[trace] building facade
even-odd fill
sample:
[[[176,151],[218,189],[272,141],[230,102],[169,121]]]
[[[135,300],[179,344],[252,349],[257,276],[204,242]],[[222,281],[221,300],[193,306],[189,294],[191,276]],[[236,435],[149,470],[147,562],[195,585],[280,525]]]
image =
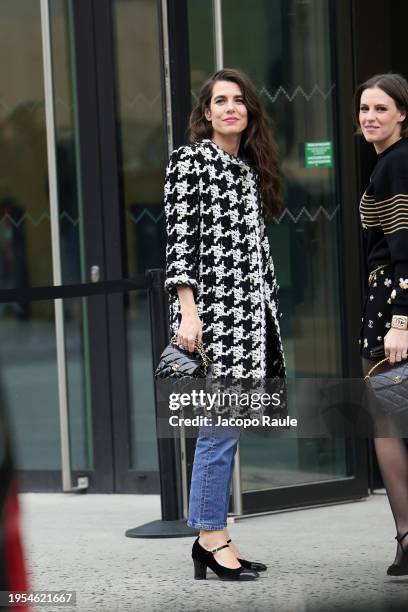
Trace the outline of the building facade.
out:
[[[350,102],[355,84],[375,72],[405,69],[393,31],[395,6],[407,13],[403,3],[387,8],[375,1],[382,13],[381,27],[365,14],[366,0],[220,0],[0,0],[1,89],[0,270],[2,383],[13,427],[17,462],[24,490],[56,491],[84,485],[91,492],[159,492],[159,475],[154,410],[152,336],[146,270],[164,268],[163,177],[170,149],[186,142],[186,119],[202,82],[221,64],[246,70],[258,87],[274,126],[281,156],[286,209],[268,231],[280,287],[283,338],[289,375],[297,378],[359,376],[358,335],[362,280],[357,204],[361,188],[373,164],[373,153],[355,138]],[[240,443],[238,485],[240,511],[249,512],[362,497],[368,492],[369,467],[365,440],[323,439],[255,439],[243,437]],[[189,472],[193,448],[188,441],[182,456]]]

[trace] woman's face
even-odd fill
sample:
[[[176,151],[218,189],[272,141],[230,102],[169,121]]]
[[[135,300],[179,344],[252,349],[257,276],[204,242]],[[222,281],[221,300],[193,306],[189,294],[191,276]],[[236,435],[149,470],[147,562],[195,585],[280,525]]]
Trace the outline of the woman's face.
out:
[[[232,135],[237,135],[243,132],[248,124],[248,116],[247,109],[244,103],[242,92],[240,87],[237,83],[228,81],[217,81],[214,83],[212,95],[209,107],[205,109],[205,116],[207,120],[212,122],[213,136],[218,135],[224,137]]]
[[[362,93],[360,100],[359,122],[363,134],[366,140],[373,143],[377,152],[379,153],[401,138],[401,124],[405,118],[406,114],[398,109],[393,98],[392,98],[379,87],[365,89]]]

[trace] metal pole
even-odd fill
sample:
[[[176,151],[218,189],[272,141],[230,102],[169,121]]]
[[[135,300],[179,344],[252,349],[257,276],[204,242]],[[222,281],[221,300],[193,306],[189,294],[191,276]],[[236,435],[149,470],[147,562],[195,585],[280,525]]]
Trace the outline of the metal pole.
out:
[[[169,40],[168,31],[168,23],[167,0],[162,0],[162,35],[163,39],[162,44],[163,44],[165,91],[165,100],[166,122],[167,135],[168,151],[169,155],[173,152],[173,134],[172,111],[171,81],[170,66]]]
[[[187,453],[186,444],[185,429],[183,425],[180,430],[180,463],[181,485],[182,507],[183,518],[187,520],[188,514],[188,489],[187,466]]]
[[[54,285],[62,285],[58,196],[56,150],[55,125],[54,88],[52,60],[50,12],[49,0],[41,0],[42,51],[43,57],[44,89],[48,166],[48,175],[52,252],[53,278]],[[58,384],[60,426],[62,473],[62,486],[64,492],[72,489],[72,482],[68,407],[64,323],[63,302],[60,298],[54,301],[55,313],[56,344],[57,358]]]
[[[166,119],[168,150],[170,156],[174,147],[172,102],[171,79],[170,54],[169,50],[168,19],[168,8],[167,4],[168,0],[162,0],[162,25],[164,70],[165,86],[165,99]],[[184,427],[180,429],[179,442],[180,470],[181,485],[182,511],[183,518],[187,519],[188,511],[188,489],[186,443]]]
[[[214,25],[215,57],[215,61],[216,71],[220,70],[224,68],[223,36],[222,17],[222,0],[213,0],[213,19]]]
[[[222,0],[213,0],[213,14],[214,30],[215,52],[215,63],[217,71],[224,68],[223,30],[222,19]],[[235,459],[232,488],[233,502],[233,511],[235,515],[243,515],[240,460],[239,443],[238,444]]]
[[[240,454],[239,443],[238,443],[235,457],[235,461],[233,475],[232,485],[233,507],[233,514],[238,516],[243,514],[242,496],[241,479],[241,473]]]

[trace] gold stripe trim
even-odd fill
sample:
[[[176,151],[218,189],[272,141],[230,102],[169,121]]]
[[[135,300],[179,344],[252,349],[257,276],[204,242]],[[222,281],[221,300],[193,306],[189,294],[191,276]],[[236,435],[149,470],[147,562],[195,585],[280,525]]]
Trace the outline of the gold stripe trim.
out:
[[[387,213],[396,211],[400,208],[404,208],[408,207],[408,201],[404,201],[400,200],[391,205],[383,206],[379,207],[375,206],[376,210],[381,214],[387,214]]]
[[[368,215],[375,216],[379,216],[379,213],[374,209],[375,210],[365,209],[362,207],[361,206],[360,211],[363,212]]]
[[[387,230],[383,227],[384,234],[389,234],[397,232],[395,231],[408,230],[408,225],[405,221],[398,224],[394,227],[390,229],[387,228]]]
[[[382,217],[380,217],[381,225],[385,227],[389,226],[390,225],[394,225],[397,223],[401,223],[406,219],[408,219],[408,214],[404,214],[406,215],[400,215],[395,219],[386,219],[383,221]]]
[[[408,207],[403,208],[405,209],[400,209],[393,211],[388,212],[378,213],[371,211],[364,211],[366,216],[370,218],[373,218],[378,217],[382,219],[389,220],[394,218],[396,219],[400,216],[407,214],[408,214]]]
[[[395,215],[386,219],[381,216],[380,215],[380,220],[383,225],[391,225],[399,222],[405,220],[403,219],[408,219],[408,211],[403,214],[397,215]]]
[[[386,210],[383,213],[382,210],[378,210],[378,207],[376,206],[369,208],[362,205],[360,206],[360,210],[364,212],[368,215],[374,215],[378,214],[382,216],[398,215],[400,210],[404,212],[408,211],[408,202],[399,201],[392,205],[393,206],[386,207]],[[380,207],[380,209],[385,208],[385,207]]]
[[[364,225],[368,228],[382,228],[381,223],[367,222],[363,221]]]
[[[374,214],[378,214],[377,213],[375,206],[368,207],[363,205],[361,205],[360,208],[360,210],[365,211],[368,213]]]
[[[378,208],[382,208],[389,207],[390,203],[395,204],[400,201],[402,202],[407,201],[408,201],[408,195],[406,194],[397,194],[392,197],[388,199],[376,202],[376,207]]]

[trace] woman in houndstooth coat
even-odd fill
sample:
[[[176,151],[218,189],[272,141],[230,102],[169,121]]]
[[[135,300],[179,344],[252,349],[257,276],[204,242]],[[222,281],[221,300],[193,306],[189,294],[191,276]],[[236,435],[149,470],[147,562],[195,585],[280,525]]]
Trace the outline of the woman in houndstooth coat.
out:
[[[167,226],[167,272],[165,285],[170,295],[170,321],[172,334],[177,334],[180,325],[181,309],[176,287],[183,286],[192,288],[199,318],[202,323],[202,340],[206,351],[212,362],[213,375],[217,377],[250,378],[284,377],[284,362],[280,333],[277,300],[277,284],[264,224],[258,171],[248,160],[229,154],[209,138],[175,150],[171,156],[167,170],[165,186],[165,207]]]
[[[169,293],[171,335],[177,335],[178,343],[192,352],[197,341],[201,341],[212,363],[212,376],[239,379],[283,378],[286,374],[280,333],[277,294],[278,287],[265,230],[264,216],[277,214],[280,204],[277,154],[271,127],[255,87],[244,73],[232,69],[219,71],[202,88],[197,106],[190,116],[191,144],[174,150],[168,163],[165,185],[165,207],[167,234],[165,286]],[[188,525],[201,530],[192,550],[196,578],[204,578],[208,566],[221,578],[232,580],[254,580],[266,565],[246,560],[230,540],[226,525],[231,481],[239,431],[224,437],[217,435],[212,427],[200,428],[196,447],[190,493]]]

